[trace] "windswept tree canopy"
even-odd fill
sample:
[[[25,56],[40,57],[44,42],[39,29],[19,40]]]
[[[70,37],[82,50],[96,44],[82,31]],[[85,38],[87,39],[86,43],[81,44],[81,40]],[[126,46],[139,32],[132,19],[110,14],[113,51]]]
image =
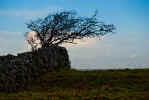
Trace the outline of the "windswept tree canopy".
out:
[[[41,43],[41,45],[43,48],[48,47],[52,45],[58,45],[64,43],[73,43],[73,40],[76,39],[81,39],[85,37],[93,38],[94,37],[99,36],[103,36],[109,33],[113,33],[113,30],[115,30],[115,28],[113,24],[106,24],[103,22],[98,20],[96,11],[95,14],[93,16],[89,17],[85,17],[77,16],[77,13],[73,11],[61,11],[63,12],[58,12],[53,14],[49,14],[47,17],[38,19],[34,21],[29,21],[31,22],[27,23],[27,27],[31,30],[36,32],[39,39],[40,39]]]

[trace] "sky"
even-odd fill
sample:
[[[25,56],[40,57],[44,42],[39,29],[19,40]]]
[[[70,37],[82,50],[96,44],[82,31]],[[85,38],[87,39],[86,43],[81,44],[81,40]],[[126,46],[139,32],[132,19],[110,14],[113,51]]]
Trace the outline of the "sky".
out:
[[[85,0],[28,0],[0,0],[0,55],[4,55],[10,53],[14,54],[26,51],[28,51],[28,45],[25,41],[24,33],[31,30],[26,27],[25,23],[29,22],[30,20],[34,20],[38,18],[42,18],[49,14],[57,11],[66,10],[73,10],[77,11],[79,16],[91,16],[97,9],[99,13],[99,20],[103,21],[108,24],[114,24],[117,29],[115,34],[107,36],[102,40],[97,39],[99,38],[85,40],[80,44],[68,46],[66,47],[70,56],[71,63],[73,68],[82,69],[97,69],[130,68],[145,68],[143,67],[149,68],[149,19],[148,21],[149,15],[149,0]]]

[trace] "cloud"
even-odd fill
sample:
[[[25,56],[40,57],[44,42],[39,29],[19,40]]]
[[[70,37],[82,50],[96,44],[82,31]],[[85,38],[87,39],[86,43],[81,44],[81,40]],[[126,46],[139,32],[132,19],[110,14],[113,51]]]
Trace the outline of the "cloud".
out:
[[[25,33],[21,32],[12,32],[5,30],[0,30],[0,35],[1,35],[0,39],[17,39],[22,37],[23,39],[23,34]]]
[[[66,46],[71,60],[72,66],[74,68],[83,69],[87,69],[87,68],[92,69],[96,69],[116,68],[140,68],[147,67],[149,64],[148,60],[149,58],[148,52],[149,48],[147,46],[148,41],[145,41],[140,44],[140,41],[137,41],[133,38],[122,38],[124,39],[114,38],[113,36],[113,39],[109,39],[105,38],[105,39],[100,41],[95,38],[96,39],[91,39],[75,40],[74,42],[79,43],[77,44],[72,45],[68,44],[64,44],[65,48]],[[3,31],[1,29],[0,34],[1,34],[0,41],[0,55],[11,53],[15,54],[19,52],[29,51],[28,50],[27,48],[28,46],[27,42],[25,42],[25,37],[23,37],[21,32],[17,32]],[[8,35],[8,39],[7,37]]]
[[[136,53],[132,53],[130,56],[130,58],[134,58],[138,56],[137,55]]]
[[[86,68],[93,69],[99,69],[124,68],[139,68],[148,67],[149,65],[148,59],[149,59],[148,51],[149,49],[147,46],[147,42],[149,41],[140,41],[134,37],[126,37],[122,38],[119,36],[112,36],[112,38],[105,38],[105,39],[100,41],[96,39],[95,42],[94,44],[94,42],[90,45],[86,46],[85,48],[80,46],[81,47],[74,47],[68,48],[70,58],[72,62],[71,63],[73,68],[84,69],[88,69]]]
[[[25,37],[24,37],[22,32],[13,32],[5,30],[0,30],[0,36],[1,34],[0,39],[0,55],[3,55],[8,53],[17,54],[18,52],[22,52],[27,51],[27,43],[25,41]]]
[[[68,47],[87,47],[95,43],[96,40],[92,38],[85,38],[81,40],[80,39],[76,39],[74,40],[74,44],[68,43],[61,44],[63,45],[61,46]]]
[[[25,40],[21,39],[16,40],[18,39],[1,39],[0,37],[0,55],[11,53],[12,54],[16,54],[22,52],[27,51],[27,43],[25,43]]]

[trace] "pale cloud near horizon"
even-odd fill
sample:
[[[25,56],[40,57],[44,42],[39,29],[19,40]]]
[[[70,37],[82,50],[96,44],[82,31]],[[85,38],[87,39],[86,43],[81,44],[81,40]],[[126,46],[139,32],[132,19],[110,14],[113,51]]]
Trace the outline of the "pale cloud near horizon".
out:
[[[76,39],[72,42],[75,42],[73,44],[69,43],[65,43],[60,46],[69,47],[87,47],[95,43],[97,41],[93,38],[82,38],[84,39],[79,40],[81,39]]]
[[[96,38],[96,41],[90,45],[85,47],[67,47],[67,48],[69,52],[70,58],[72,62],[72,66],[76,66],[73,68],[86,69],[104,69],[123,68],[142,68],[147,67],[149,66],[149,62],[146,60],[149,59],[149,53],[148,55],[149,48],[141,48],[142,45],[146,45],[143,40],[141,43],[134,37],[130,37],[128,38],[126,37],[122,39],[118,36],[114,36],[111,38],[105,39],[101,41],[98,41]]]
[[[12,32],[4,30],[0,30],[0,36],[1,34],[0,41],[0,47],[1,45],[0,51],[0,55],[4,55],[9,53],[12,54],[17,55],[15,54],[23,52],[27,51],[27,43],[25,41],[25,37],[24,37],[22,32]]]
[[[23,36],[23,32],[15,32],[4,30],[0,30],[0,33],[1,37],[0,38],[12,38],[17,37],[15,38],[22,37]]]
[[[142,43],[138,44],[141,41],[136,41],[138,40],[133,37],[120,39],[119,36],[112,36],[112,38],[105,38],[104,40],[100,40],[99,42],[98,38],[92,39],[76,40],[75,42],[79,43],[77,44],[72,45],[64,44],[64,45],[67,49],[69,53],[70,58],[72,65],[73,68],[84,69],[98,69],[121,68],[125,68],[130,67],[128,68],[140,67],[138,68],[144,67],[149,65],[149,63],[147,60],[149,57],[148,53],[149,47],[147,48],[141,48],[142,45],[147,45],[146,41],[142,41]],[[17,55],[15,54],[19,53],[29,51],[27,42],[25,42],[25,38],[22,34],[21,32],[14,32],[6,31],[2,30],[4,31],[0,31],[0,34],[4,34],[0,37],[0,44],[1,46],[0,51],[0,55],[4,55],[9,53]],[[6,37],[9,36],[8,38]],[[17,38],[14,37],[16,36]]]
[[[131,55],[130,53],[130,58],[132,58],[132,59],[138,56],[137,55],[136,53],[132,53]]]

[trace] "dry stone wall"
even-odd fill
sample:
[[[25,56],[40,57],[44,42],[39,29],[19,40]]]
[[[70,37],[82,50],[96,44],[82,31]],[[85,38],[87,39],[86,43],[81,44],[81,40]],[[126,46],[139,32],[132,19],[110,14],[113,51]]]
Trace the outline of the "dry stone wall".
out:
[[[36,51],[23,53],[16,55],[18,56],[8,55],[4,56],[0,56],[0,91],[11,92],[12,92],[16,91],[20,89],[24,89],[28,87],[31,83],[42,75],[46,73],[51,71],[55,71],[61,68],[70,68],[70,64],[69,57],[67,51],[64,47],[54,46],[50,46],[52,47],[39,49]]]

